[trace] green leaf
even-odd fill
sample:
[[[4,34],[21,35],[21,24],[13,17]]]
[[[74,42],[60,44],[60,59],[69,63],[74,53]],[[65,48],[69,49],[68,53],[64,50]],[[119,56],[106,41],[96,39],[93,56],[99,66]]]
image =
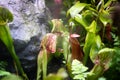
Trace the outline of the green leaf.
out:
[[[74,19],[76,20],[74,21],[76,21],[82,25],[85,29],[88,27],[88,24],[85,20],[82,15],[78,14],[77,14]]]
[[[11,52],[12,49],[10,48],[13,48],[13,43],[12,38],[10,34],[9,27],[5,25],[0,25],[0,38],[7,47],[11,53],[12,51]]]
[[[97,54],[98,55],[99,50],[101,49],[101,45],[102,45],[101,39],[99,35],[98,34],[95,38],[95,39],[90,50],[90,58],[94,64]]]
[[[28,79],[26,75],[23,70],[19,60],[15,52],[15,51],[13,43],[12,36],[11,37],[9,26],[8,28],[7,23],[13,21],[13,15],[12,14],[8,9],[1,6],[0,7],[0,38],[1,40],[5,45],[10,53],[12,57],[15,62],[16,65],[22,76],[26,79]]]
[[[110,5],[112,2],[113,1],[117,1],[115,0],[109,0],[105,3],[104,8],[110,7]]]
[[[42,63],[43,75],[43,79],[45,79],[47,74],[47,51],[45,50],[43,54],[43,59]]]
[[[96,34],[92,33],[93,32],[88,32],[86,36],[85,43],[84,47],[83,48],[84,54],[85,52],[84,59],[84,64],[86,64],[87,60],[88,59],[91,47],[95,39]]]
[[[69,45],[70,47],[69,43],[69,39],[66,35],[63,39],[62,43],[63,47],[63,51],[64,55],[63,53],[65,60],[69,62],[70,61],[68,57],[70,52],[70,48]]]
[[[37,64],[37,79],[35,80],[40,80],[40,79],[42,76],[42,70],[43,72],[42,67],[43,55],[43,50],[42,52],[40,51],[39,55],[38,53]]]
[[[69,13],[73,19],[76,15],[77,14],[81,12],[88,4],[84,3],[80,3],[79,0],[77,3],[70,8],[67,12],[67,17]]]
[[[10,53],[10,54],[15,62],[18,69],[22,75],[23,77],[27,79],[27,77],[23,70],[19,60],[15,52],[15,51],[12,38],[10,32],[9,27],[6,25],[0,25],[0,38],[7,48]]]
[[[73,70],[72,74],[79,74],[84,72],[88,70],[88,68],[84,66],[81,62],[75,59],[74,61],[73,59],[72,66],[72,72]]]
[[[89,10],[85,10],[82,14],[83,17],[89,25],[90,25],[95,18],[96,17],[98,16],[97,11],[93,10],[95,9],[91,10],[87,9]]]
[[[8,75],[2,78],[1,80],[24,80],[22,78],[16,75],[12,74]]]
[[[97,27],[96,21],[93,21],[90,26],[86,28],[88,32],[96,33],[96,25]]]
[[[96,8],[98,11],[104,7],[104,0],[100,0],[99,3],[98,3]]]
[[[110,19],[110,15],[108,11],[106,10],[107,11],[103,10],[100,12],[99,20],[100,18],[100,20],[103,24],[105,26],[108,24],[106,23],[111,23],[113,21]]]
[[[6,71],[0,70],[0,76],[3,76],[10,75],[10,73]]]

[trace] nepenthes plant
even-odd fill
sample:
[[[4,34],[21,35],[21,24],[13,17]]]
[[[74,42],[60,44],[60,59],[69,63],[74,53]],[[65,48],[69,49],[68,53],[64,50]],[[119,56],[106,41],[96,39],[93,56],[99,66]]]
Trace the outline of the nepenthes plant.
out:
[[[17,74],[23,75],[21,76],[24,77],[26,79],[28,79],[25,73],[24,72],[19,59],[15,52],[15,51],[12,38],[8,24],[8,23],[13,21],[13,16],[11,12],[6,8],[2,6],[0,6],[0,38],[3,43],[4,43],[8,50],[13,59],[14,63],[15,61],[15,65],[17,68],[17,72],[16,70]]]
[[[114,56],[116,52],[116,50],[113,45],[111,48],[112,44],[108,44],[112,41],[112,34],[111,36],[112,28],[112,21],[110,12],[114,8],[111,6],[114,1],[115,0],[103,1],[105,0],[100,0],[96,2],[95,0],[92,0],[91,3],[77,1],[74,1],[74,3],[70,2],[74,5],[67,11],[67,17],[69,18],[67,26],[64,26],[62,22],[61,23],[59,19],[53,19],[52,22],[53,25],[51,33],[49,33],[44,37],[42,43],[41,41],[42,49],[42,50],[40,53],[40,57],[42,51],[43,55],[43,59],[47,59],[44,61],[47,61],[48,58],[51,53],[59,52],[57,50],[60,46],[60,48],[62,52],[60,53],[63,53],[67,68],[69,74],[72,79],[83,80],[96,80],[101,76],[102,76],[105,71],[110,67],[110,64],[112,60],[112,56]],[[43,80],[45,79],[46,75],[46,69],[42,69],[43,67],[40,69],[39,65],[38,63],[38,67],[40,70],[38,73],[38,77],[43,72]],[[81,32],[81,34],[77,34],[73,31],[78,27],[79,27],[85,32],[84,36]],[[90,64],[89,63],[90,60],[92,64],[89,65],[93,65],[91,69],[87,69],[90,67],[86,65]],[[38,62],[42,63],[40,64],[42,65],[45,63],[40,61],[41,57],[39,58],[38,56]],[[44,66],[47,66],[46,62]],[[45,54],[46,56],[45,58],[44,56]],[[88,68],[84,67],[87,66]],[[62,43],[60,44],[57,43]]]

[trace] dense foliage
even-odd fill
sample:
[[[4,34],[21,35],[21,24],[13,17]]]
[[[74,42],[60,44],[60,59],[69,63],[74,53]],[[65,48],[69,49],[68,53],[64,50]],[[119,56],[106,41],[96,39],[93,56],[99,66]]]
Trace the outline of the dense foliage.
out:
[[[120,54],[120,35],[116,33],[118,27],[113,25],[113,21],[111,17],[111,13],[113,9],[114,12],[114,8],[113,3],[115,3],[118,1],[114,0],[68,0],[64,0],[64,5],[67,10],[66,15],[66,20],[64,21],[61,19],[54,19],[50,21],[51,28],[51,32],[45,35],[42,40],[40,46],[41,49],[38,55],[37,62],[37,80],[52,80],[54,77],[54,80],[65,80],[69,78],[79,80],[98,80],[105,79],[102,76],[106,77],[106,79],[110,80],[116,79],[117,76],[115,74],[112,78],[109,76],[112,72],[115,73],[118,71],[119,74],[120,70],[120,58],[119,60]],[[2,80],[7,80],[5,79],[11,78],[11,80],[14,78],[20,80],[23,78],[27,80],[29,80],[25,74],[15,53],[13,44],[9,29],[7,25],[7,23],[13,20],[13,17],[9,10],[5,8],[5,10],[5,12],[1,9],[4,9],[3,7],[0,7],[0,29],[0,38],[7,47],[14,60],[16,63],[16,65],[22,76],[22,78],[14,75],[9,72],[5,71],[4,66],[7,65],[1,62],[0,65],[0,76],[4,77],[3,78]],[[59,69],[57,73],[51,73],[47,75],[47,65],[50,61],[51,63],[51,58],[54,56],[58,58],[62,55],[63,57],[63,61],[64,65],[63,67]],[[3,15],[4,12],[5,14]]]

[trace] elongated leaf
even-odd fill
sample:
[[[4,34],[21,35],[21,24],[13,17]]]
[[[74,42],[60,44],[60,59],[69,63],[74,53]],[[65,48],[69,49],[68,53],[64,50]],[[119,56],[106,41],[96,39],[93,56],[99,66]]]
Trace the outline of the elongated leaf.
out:
[[[37,62],[37,80],[40,80],[42,76],[42,67],[43,55],[43,51],[40,51],[38,55]]]
[[[98,55],[99,50],[101,49],[101,45],[102,45],[101,39],[99,35],[98,34],[95,38],[95,39],[90,50],[90,58],[94,64],[97,54]]]
[[[10,32],[9,27],[6,25],[0,25],[0,38],[7,48],[15,62],[18,69],[22,75],[23,77],[27,79],[27,77],[23,70],[19,60],[15,52],[15,51],[12,38]]]
[[[44,50],[43,57],[42,65],[43,73],[43,80],[46,78],[47,72],[47,52],[48,51]]]
[[[12,38],[10,34],[9,27],[5,25],[0,25],[0,39],[2,40],[9,50],[11,50],[12,47],[10,47],[14,45],[13,44]]]
[[[94,33],[88,32],[86,36],[84,48],[83,46],[84,55],[85,53],[84,60],[84,64],[86,64],[87,60],[88,59],[91,47],[95,39],[95,35],[96,36]]]
[[[98,11],[104,7],[104,0],[100,0],[99,3],[98,3],[96,8]]]
[[[47,68],[47,52],[45,48],[44,48],[39,52],[37,60],[37,80],[40,80],[41,78],[45,79],[46,78]],[[43,74],[43,78],[42,76]],[[42,74],[42,72],[43,72],[43,73]]]
[[[90,51],[92,45],[95,39],[96,35],[96,22],[94,20],[88,28],[86,28],[88,32],[86,36],[84,48],[83,46],[83,50],[85,54],[84,60],[84,64],[86,64]]]
[[[110,7],[110,4],[113,3],[111,2],[116,0],[114,0],[109,0],[105,3],[104,8]]]
[[[66,61],[71,61],[68,59],[68,56],[70,53],[69,49],[71,48],[69,47],[69,39],[66,37],[63,38],[62,46],[63,45],[63,53],[64,53],[63,55],[64,55],[64,57]],[[68,59],[68,60],[67,60]]]
[[[23,70],[19,60],[15,52],[13,43],[12,38],[11,36],[9,26],[8,28],[7,23],[13,21],[13,15],[12,14],[8,9],[1,6],[0,7],[0,38],[7,48],[11,55],[16,64],[17,67],[20,72],[25,79],[28,79],[26,75]]]
[[[74,19],[76,20],[74,21],[76,21],[82,25],[85,29],[88,27],[88,24],[85,20],[82,15],[78,14],[77,14]]]
[[[70,8],[67,13],[67,16],[70,14],[73,19],[76,15],[77,14],[81,12],[81,11],[88,5],[84,3],[80,3],[79,0],[75,5]]]

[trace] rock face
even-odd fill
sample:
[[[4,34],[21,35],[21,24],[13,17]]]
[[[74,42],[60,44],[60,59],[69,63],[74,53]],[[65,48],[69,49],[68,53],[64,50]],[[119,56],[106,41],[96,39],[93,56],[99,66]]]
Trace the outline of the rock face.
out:
[[[32,80],[33,80],[31,75],[35,75],[34,74],[36,75],[36,61],[38,53],[40,49],[39,45],[42,38],[48,31],[49,33],[48,19],[49,21],[49,13],[47,9],[46,10],[45,1],[43,0],[4,0],[0,2],[0,5],[2,5],[6,7],[12,12],[14,16],[14,20],[13,22],[9,24],[9,26],[11,30],[11,34],[13,38],[14,42],[15,49],[18,56],[25,71],[31,79]],[[1,47],[0,51],[3,57],[2,58],[5,59],[4,57],[8,58],[9,53],[7,51],[4,47],[5,47],[1,42],[0,45]],[[7,53],[8,55],[6,55]],[[33,76],[35,77],[37,76]]]

